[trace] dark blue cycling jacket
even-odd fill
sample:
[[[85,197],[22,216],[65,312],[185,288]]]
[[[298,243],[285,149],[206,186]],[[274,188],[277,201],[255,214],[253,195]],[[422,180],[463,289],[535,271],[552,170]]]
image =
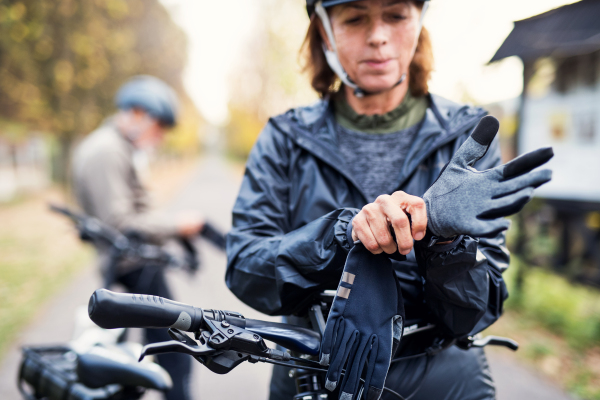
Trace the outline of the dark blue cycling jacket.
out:
[[[350,245],[346,232],[348,224],[364,205],[376,199],[366,197],[349,172],[337,148],[335,120],[330,102],[325,99],[312,106],[297,108],[270,119],[250,153],[240,191],[233,210],[233,227],[227,239],[228,264],[225,283],[241,301],[268,315],[289,315],[299,311],[316,292],[337,287]],[[501,273],[508,267],[509,257],[503,232],[493,239],[479,239],[461,236],[451,244],[428,247],[420,241],[404,262],[392,261],[404,295],[407,321],[419,319],[436,323],[449,334],[458,337],[484,329],[500,317],[507,292]],[[483,109],[459,105],[431,94],[426,115],[399,174],[402,182],[397,189],[421,197],[485,113]],[[502,164],[497,139],[486,154],[474,167],[481,170]]]

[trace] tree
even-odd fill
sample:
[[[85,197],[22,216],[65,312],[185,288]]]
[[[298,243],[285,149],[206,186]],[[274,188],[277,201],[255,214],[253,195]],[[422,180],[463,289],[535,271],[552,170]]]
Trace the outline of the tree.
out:
[[[246,157],[262,128],[270,116],[283,112],[289,108],[315,100],[317,96],[312,90],[306,78],[302,76],[299,62],[299,51],[304,39],[309,21],[303,0],[286,1],[270,0],[261,0],[260,23],[250,39],[248,46],[231,79],[233,96],[229,104],[230,120],[226,129],[228,150],[238,157]]]
[[[59,159],[65,160],[70,144],[76,136],[88,133],[99,125],[102,119],[114,111],[113,98],[118,87],[131,76],[139,74],[150,74],[165,80],[178,91],[188,117],[198,121],[198,116],[184,91],[181,78],[186,59],[186,35],[173,21],[158,0],[24,0],[0,2],[0,118],[25,124],[30,128],[47,132],[58,138],[60,145]],[[65,179],[65,163],[59,169],[59,178]]]

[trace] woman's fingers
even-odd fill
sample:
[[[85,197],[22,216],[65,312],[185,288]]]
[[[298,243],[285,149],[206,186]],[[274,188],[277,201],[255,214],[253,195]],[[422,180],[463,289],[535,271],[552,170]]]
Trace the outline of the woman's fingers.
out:
[[[396,252],[397,248],[390,231],[388,222],[389,218],[386,214],[382,204],[378,199],[375,203],[371,203],[364,207],[362,211],[366,214],[367,221],[370,227],[371,231],[381,250],[388,254],[392,254]]]
[[[411,221],[411,230],[414,240],[420,240],[426,235],[427,221],[427,215],[425,202],[422,198],[415,196],[409,195],[401,191],[393,193],[392,198],[399,204],[406,214],[410,215]]]
[[[383,252],[373,234],[370,227],[363,209],[360,213],[356,215],[352,221],[352,239],[355,241],[360,240],[367,250],[374,254],[379,254]]]
[[[374,203],[367,204],[354,218],[352,224],[352,239],[361,241],[368,250],[375,254],[385,253],[392,254],[397,250],[404,255],[408,254],[411,250],[415,240],[420,240],[425,236],[427,225],[427,216],[425,202],[420,198],[400,191],[390,195],[380,195]],[[392,235],[392,230],[395,236],[395,241]]]
[[[394,200],[391,196],[380,196],[376,201],[380,206],[383,213],[385,215],[387,224],[391,226],[395,233],[397,246],[399,252],[404,255],[409,253],[413,246],[413,238],[411,232],[410,221],[408,217],[401,207]],[[394,251],[396,250],[396,246],[394,246]]]

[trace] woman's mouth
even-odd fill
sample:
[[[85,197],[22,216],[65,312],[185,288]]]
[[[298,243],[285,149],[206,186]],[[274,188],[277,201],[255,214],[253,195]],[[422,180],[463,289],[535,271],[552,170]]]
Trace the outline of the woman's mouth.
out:
[[[363,61],[366,64],[371,68],[378,69],[382,69],[386,67],[390,64],[391,60],[392,59],[370,59]]]

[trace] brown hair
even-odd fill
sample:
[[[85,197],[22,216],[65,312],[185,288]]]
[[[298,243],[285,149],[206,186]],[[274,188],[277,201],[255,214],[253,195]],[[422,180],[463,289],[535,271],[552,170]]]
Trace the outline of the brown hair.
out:
[[[305,39],[300,51],[301,56],[303,59],[303,71],[308,72],[313,89],[318,92],[321,97],[323,97],[338,90],[340,86],[339,79],[331,69],[327,63],[323,50],[322,39],[320,34],[318,25],[320,21],[317,16],[313,14]],[[409,68],[409,85],[412,95],[416,97],[425,96],[428,92],[428,84],[433,68],[433,58],[432,47],[428,31],[423,27],[420,34],[415,54]]]

